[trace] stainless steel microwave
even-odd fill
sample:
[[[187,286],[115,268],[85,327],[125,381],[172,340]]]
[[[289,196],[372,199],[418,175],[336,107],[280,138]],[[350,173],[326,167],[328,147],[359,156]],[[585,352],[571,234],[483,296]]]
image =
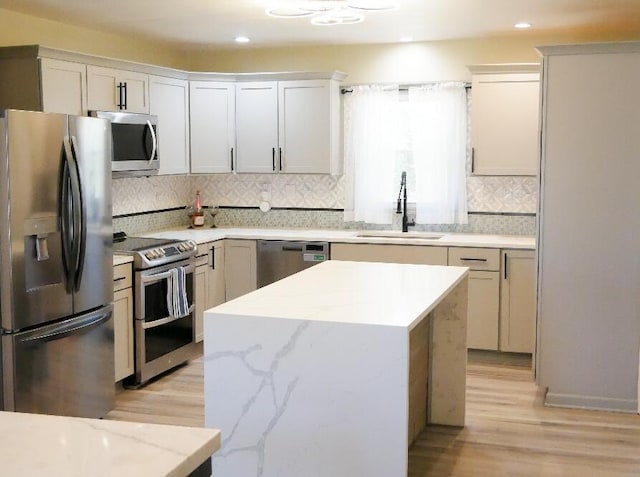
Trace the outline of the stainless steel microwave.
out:
[[[90,115],[95,117],[109,119],[111,123],[113,145],[112,172],[112,177],[143,176],[157,175],[159,167],[157,116],[137,113],[102,111],[91,111]]]

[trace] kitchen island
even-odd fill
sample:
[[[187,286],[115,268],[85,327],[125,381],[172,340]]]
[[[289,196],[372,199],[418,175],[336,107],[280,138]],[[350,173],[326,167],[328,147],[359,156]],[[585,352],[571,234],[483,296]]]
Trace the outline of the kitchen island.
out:
[[[398,477],[407,474],[407,448],[427,423],[464,426],[466,370],[467,268],[455,267],[358,262],[327,261],[207,311],[204,322],[205,426],[222,429],[223,447],[212,459],[213,475],[220,477],[260,475],[264,477],[354,477]]]

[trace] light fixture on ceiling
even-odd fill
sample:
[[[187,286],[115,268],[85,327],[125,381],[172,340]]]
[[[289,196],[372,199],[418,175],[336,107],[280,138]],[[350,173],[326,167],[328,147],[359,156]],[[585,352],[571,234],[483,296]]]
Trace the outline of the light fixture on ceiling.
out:
[[[238,43],[249,43],[251,39],[245,36],[238,36],[236,37],[235,37],[234,41]]]
[[[514,24],[514,27],[518,29],[526,29],[531,28],[532,24],[527,22],[519,22]]]
[[[290,18],[311,17],[311,23],[315,25],[326,26],[332,25],[361,23],[364,19],[363,12],[378,12],[398,9],[398,2],[393,0],[291,0],[287,2],[282,1],[266,10],[267,15],[279,18]]]

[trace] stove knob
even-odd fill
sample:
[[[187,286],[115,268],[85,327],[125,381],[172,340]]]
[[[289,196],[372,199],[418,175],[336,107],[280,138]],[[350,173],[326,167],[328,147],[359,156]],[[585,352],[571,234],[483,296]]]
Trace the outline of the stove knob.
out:
[[[180,252],[183,252],[185,249],[184,243],[179,243],[177,247]]]
[[[149,251],[145,253],[145,256],[148,260],[152,260],[154,257],[153,251]]]
[[[156,249],[158,256],[158,257],[162,257],[165,256],[165,250],[161,248],[157,248],[159,249]]]
[[[189,240],[188,243],[190,247],[191,251],[192,250],[196,249],[197,245],[197,243],[195,241],[191,240]]]

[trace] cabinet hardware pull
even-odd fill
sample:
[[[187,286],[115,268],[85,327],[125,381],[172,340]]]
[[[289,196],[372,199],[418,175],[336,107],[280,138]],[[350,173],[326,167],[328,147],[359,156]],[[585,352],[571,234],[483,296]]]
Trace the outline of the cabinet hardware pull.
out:
[[[283,170],[282,163],[282,149],[280,146],[279,151],[279,171],[281,171]]]
[[[506,281],[507,277],[507,264],[508,256],[506,252],[504,255],[504,278]]]
[[[276,147],[272,148],[272,168],[274,172],[276,170],[275,157],[275,148]]]
[[[210,250],[211,252],[211,267],[214,271],[215,269],[215,251],[213,245]]]
[[[475,171],[475,148],[472,147],[471,154],[471,173],[474,173]]]
[[[117,277],[119,278],[114,278],[113,282],[114,280],[114,282],[118,282],[126,279],[126,277]]]
[[[124,87],[124,83],[120,81],[117,85],[118,93],[118,101],[117,108],[120,110],[125,109],[125,105],[123,99],[124,94],[123,91]]]
[[[233,146],[230,150],[231,169],[231,172],[234,172],[234,150]]]
[[[464,261],[470,261],[483,262],[487,262],[487,259],[485,258],[462,258],[459,260]]]

